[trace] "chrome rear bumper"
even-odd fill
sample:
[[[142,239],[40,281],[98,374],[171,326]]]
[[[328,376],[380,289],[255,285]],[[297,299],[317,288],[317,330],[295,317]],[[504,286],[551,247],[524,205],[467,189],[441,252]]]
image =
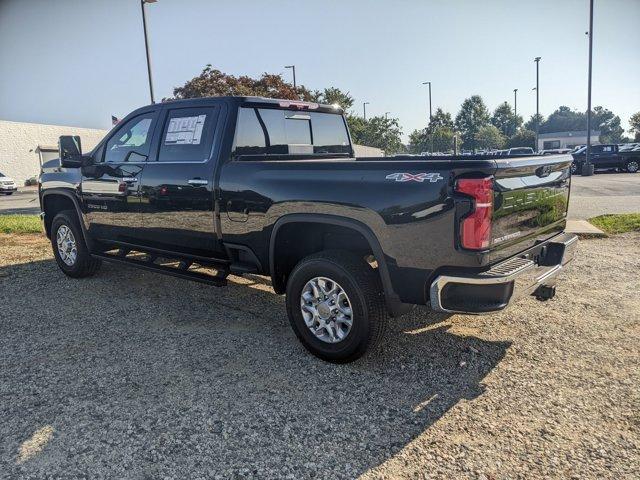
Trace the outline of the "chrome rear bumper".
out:
[[[534,293],[541,285],[553,286],[564,266],[573,259],[577,245],[577,235],[563,233],[495,265],[487,271],[471,275],[439,275],[430,286],[430,300],[432,309],[439,312],[480,314],[502,310],[510,303],[522,295]]]

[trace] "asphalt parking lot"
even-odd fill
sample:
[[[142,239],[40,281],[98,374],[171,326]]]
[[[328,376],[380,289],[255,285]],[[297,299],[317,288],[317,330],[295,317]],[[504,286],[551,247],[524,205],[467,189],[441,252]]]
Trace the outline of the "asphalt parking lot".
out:
[[[423,308],[392,322],[385,344],[366,358],[349,365],[329,365],[306,353],[289,328],[282,300],[262,277],[232,278],[229,286],[221,289],[105,264],[98,276],[83,280],[70,280],[60,272],[51,257],[50,245],[40,236],[0,236],[0,366],[0,478],[154,478],[466,478],[489,479],[534,478],[638,478],[640,471],[640,296],[640,259],[628,246],[640,244],[640,233],[581,241],[577,255],[554,299],[543,304],[527,297],[504,312],[488,316],[439,316]]]
[[[573,176],[569,212],[569,219],[585,219],[607,213],[633,213],[640,212],[640,174],[598,172],[594,177]],[[39,214],[39,208],[36,189],[29,189],[10,196],[0,196],[0,214]]]

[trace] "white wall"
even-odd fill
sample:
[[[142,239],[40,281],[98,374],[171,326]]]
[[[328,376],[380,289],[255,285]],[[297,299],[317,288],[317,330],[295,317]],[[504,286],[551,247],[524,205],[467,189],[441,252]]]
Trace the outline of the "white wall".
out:
[[[353,144],[354,152],[356,157],[380,157],[384,156],[384,151],[378,148],[366,146],[361,145]]]
[[[14,178],[20,187],[26,179],[38,175],[40,170],[39,159],[36,149],[39,145],[48,146],[57,146],[59,135],[80,135],[83,152],[89,152],[105,135],[108,130],[92,129],[79,127],[39,124],[5,121],[0,119],[0,172]]]

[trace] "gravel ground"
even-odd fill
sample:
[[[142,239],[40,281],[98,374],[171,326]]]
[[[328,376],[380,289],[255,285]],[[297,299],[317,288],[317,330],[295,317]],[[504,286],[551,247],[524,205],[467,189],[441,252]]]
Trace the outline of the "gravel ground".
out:
[[[54,266],[48,245],[38,236],[0,237],[0,419],[0,478],[294,478],[571,478],[638,478],[640,474],[640,297],[639,233],[614,237],[582,241],[576,259],[553,300],[543,304],[527,297],[505,312],[491,316],[438,316],[422,308],[392,323],[385,345],[361,361],[343,367],[324,363],[307,354],[297,342],[285,316],[283,302],[262,278],[236,279],[224,290],[149,273],[106,265],[96,278],[76,281],[67,278]]]

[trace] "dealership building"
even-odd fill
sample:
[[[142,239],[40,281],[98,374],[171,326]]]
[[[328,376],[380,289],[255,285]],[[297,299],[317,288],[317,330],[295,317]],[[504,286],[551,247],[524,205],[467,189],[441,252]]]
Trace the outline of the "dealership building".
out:
[[[548,133],[540,133],[538,136],[538,150],[543,150],[563,148],[572,148],[579,145],[585,145],[587,142],[587,130],[583,131],[571,131]],[[601,131],[591,130],[591,140],[592,144],[598,144]]]

